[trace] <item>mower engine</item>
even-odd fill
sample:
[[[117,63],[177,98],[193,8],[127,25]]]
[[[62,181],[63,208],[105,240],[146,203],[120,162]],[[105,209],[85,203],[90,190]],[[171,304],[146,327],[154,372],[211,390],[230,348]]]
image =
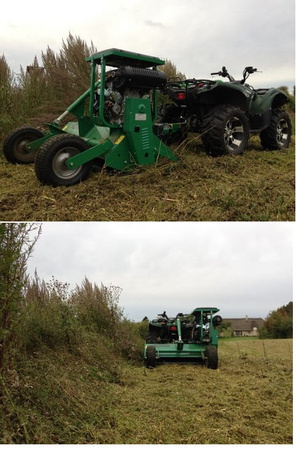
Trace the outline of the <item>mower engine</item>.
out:
[[[104,117],[111,123],[122,124],[124,121],[124,116],[126,101],[127,98],[150,98],[151,93],[151,89],[163,89],[166,83],[166,76],[164,72],[150,69],[127,66],[123,66],[119,68],[106,73],[105,89],[104,96]],[[94,112],[97,113],[99,109],[100,99],[100,90],[98,90],[95,95]]]

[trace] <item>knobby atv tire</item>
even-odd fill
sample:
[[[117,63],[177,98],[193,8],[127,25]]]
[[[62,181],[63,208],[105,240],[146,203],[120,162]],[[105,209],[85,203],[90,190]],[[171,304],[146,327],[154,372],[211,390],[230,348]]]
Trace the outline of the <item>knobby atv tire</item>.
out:
[[[55,186],[70,186],[79,183],[87,178],[91,169],[91,164],[89,163],[84,164],[72,170],[67,167],[66,160],[90,148],[86,141],[79,137],[74,135],[59,134],[45,141],[37,154],[35,162],[35,168],[36,176],[42,184]]]
[[[282,110],[273,110],[269,126],[260,133],[260,137],[263,148],[273,150],[281,149],[289,147],[292,131],[291,122],[289,116],[287,112]]]
[[[146,350],[146,364],[148,368],[152,368],[156,367],[156,350],[155,346],[148,346]]]
[[[17,164],[29,164],[34,162],[36,155],[37,151],[30,152],[26,149],[26,145],[30,143],[43,137],[43,133],[39,130],[34,128],[28,127],[22,127],[15,130],[8,135],[5,140],[3,146],[3,153],[5,157],[10,163]]]
[[[214,370],[218,368],[218,355],[217,348],[213,345],[208,345],[206,348],[205,352],[206,362],[206,367],[210,369],[214,369]]]
[[[214,108],[212,112],[205,116],[202,126],[202,139],[208,154],[212,156],[218,156],[226,154],[237,155],[242,153],[248,143],[249,133],[249,124],[245,113],[238,107],[230,105],[219,105]]]

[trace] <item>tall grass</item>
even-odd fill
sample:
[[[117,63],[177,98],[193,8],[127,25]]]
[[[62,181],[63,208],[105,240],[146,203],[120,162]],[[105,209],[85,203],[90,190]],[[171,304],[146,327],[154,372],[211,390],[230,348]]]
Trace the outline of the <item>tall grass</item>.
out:
[[[9,131],[21,125],[28,123],[34,126],[43,126],[47,121],[51,121],[59,115],[71,103],[89,87],[90,75],[90,65],[84,59],[97,50],[93,44],[87,45],[85,41],[80,38],[69,33],[67,39],[63,41],[61,50],[56,54],[49,46],[42,54],[42,60],[41,65],[35,55],[31,65],[25,68],[21,67],[19,75],[15,76],[8,65],[4,56],[0,57],[0,101],[1,105],[0,118],[0,138],[6,136]]]
[[[76,353],[80,347],[88,344],[90,338],[100,342],[98,347],[111,346],[118,356],[136,354],[135,350],[130,350],[134,345],[134,338],[138,333],[134,325],[124,318],[123,311],[119,305],[120,288],[115,286],[107,287],[103,285],[99,287],[96,283],[92,283],[86,278],[73,290],[69,292],[69,285],[53,279],[48,283],[41,280],[36,273],[34,278],[29,280],[25,288],[24,299],[19,315],[18,340],[18,349],[19,353],[31,354],[45,347],[52,349],[64,347],[67,351]]]
[[[23,298],[18,307],[17,316],[17,325],[14,330],[12,356],[9,362],[0,373],[0,443],[66,443],[66,437],[78,443],[92,440],[90,430],[95,419],[97,426],[104,426],[108,416],[105,410],[108,406],[108,400],[105,394],[106,383],[121,383],[122,369],[124,361],[137,361],[141,359],[142,341],[136,325],[124,318],[122,310],[119,306],[120,288],[99,286],[85,278],[81,284],[70,292],[68,284],[53,279],[48,282],[40,279],[37,274],[28,281],[23,292]],[[60,419],[69,415],[70,419]]]

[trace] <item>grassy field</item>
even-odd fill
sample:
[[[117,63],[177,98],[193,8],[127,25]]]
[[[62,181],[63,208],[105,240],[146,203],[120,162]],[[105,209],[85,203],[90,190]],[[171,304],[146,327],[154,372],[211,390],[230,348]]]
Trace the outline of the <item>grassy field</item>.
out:
[[[220,364],[218,370],[210,370],[201,365],[165,363],[150,371],[140,363],[129,363],[113,360],[110,353],[109,362],[113,368],[108,377],[100,367],[99,360],[93,361],[86,352],[75,355],[50,351],[38,352],[23,365],[17,374],[12,372],[0,405],[0,443],[56,444],[292,444],[292,340],[263,340],[245,339],[221,339],[219,352]]]
[[[105,171],[94,173],[83,183],[69,188],[63,187],[54,188],[41,185],[35,175],[34,166],[10,165],[2,156],[0,160],[0,221],[200,221],[292,221],[295,217],[295,167],[294,136],[290,148],[282,151],[264,151],[260,146],[258,138],[252,137],[243,155],[235,157],[227,156],[215,158],[206,155],[198,137],[191,135],[190,140],[174,150],[180,159],[175,163],[163,160],[158,165],[145,168],[129,175],[110,175]]]
[[[215,372],[202,366],[171,364],[164,364],[153,370],[142,369],[128,370],[125,374],[126,382],[125,386],[116,386],[116,400],[119,407],[114,409],[113,422],[108,439],[114,443],[149,444],[285,444],[292,443],[292,341],[263,341],[229,340],[221,343],[220,354],[220,368]]]

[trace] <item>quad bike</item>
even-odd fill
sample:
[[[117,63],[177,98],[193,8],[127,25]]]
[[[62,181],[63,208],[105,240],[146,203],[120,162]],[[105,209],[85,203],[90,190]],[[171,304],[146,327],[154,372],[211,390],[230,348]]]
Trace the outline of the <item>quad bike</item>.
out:
[[[189,314],[180,313],[175,317],[168,317],[165,312],[158,315],[158,317],[149,322],[149,329],[144,349],[144,360],[149,368],[156,367],[157,363],[166,360],[170,360],[183,361],[187,360],[194,361],[203,361],[209,369],[218,369],[218,332],[216,328],[222,321],[221,315],[215,315],[219,310],[218,308],[204,307],[202,308],[196,308]]]
[[[290,100],[283,91],[274,88],[268,89],[255,89],[245,82],[250,75],[258,71],[251,66],[244,68],[242,80],[235,80],[228,72],[225,66],[221,71],[212,73],[228,80],[227,82],[220,80],[188,79],[183,81],[179,79],[172,79],[167,82],[163,92],[168,95],[171,102],[163,105],[159,108],[158,116],[156,125],[168,123],[182,123],[187,125],[187,131],[200,133],[207,153],[213,156],[221,155],[226,153],[235,155],[242,153],[247,144],[250,133],[259,133],[263,148],[270,149],[282,149],[289,146],[291,135],[291,123],[287,112],[280,108]],[[180,139],[180,133],[170,134],[171,141],[175,138]],[[163,133],[163,128],[159,128],[158,136]],[[163,141],[167,140],[168,136],[163,134]],[[183,132],[183,137],[187,136]]]

